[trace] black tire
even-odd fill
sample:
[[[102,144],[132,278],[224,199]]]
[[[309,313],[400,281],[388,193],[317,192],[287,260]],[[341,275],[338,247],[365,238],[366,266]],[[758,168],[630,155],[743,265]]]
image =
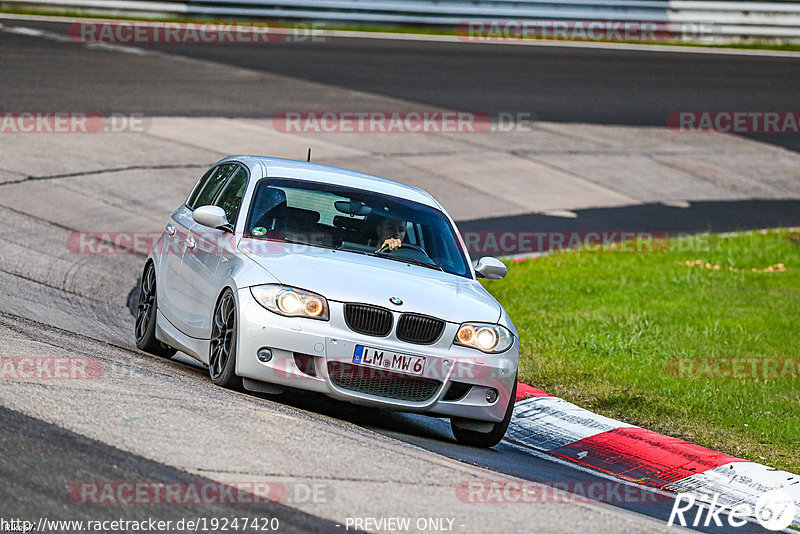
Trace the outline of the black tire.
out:
[[[213,383],[224,388],[242,390],[242,379],[235,374],[237,346],[237,337],[238,319],[236,309],[236,303],[233,293],[230,289],[226,289],[220,297],[214,310],[209,355],[209,374]]]
[[[486,433],[460,428],[451,422],[451,429],[457,441],[462,444],[472,446],[487,448],[497,445],[504,437],[508,428],[512,416],[515,403],[517,384],[516,377],[503,421],[493,424],[493,428],[490,432]]]
[[[144,351],[165,358],[171,358],[178,351],[155,338],[156,318],[158,306],[157,300],[155,268],[152,262],[147,262],[140,283],[135,328],[136,347]]]

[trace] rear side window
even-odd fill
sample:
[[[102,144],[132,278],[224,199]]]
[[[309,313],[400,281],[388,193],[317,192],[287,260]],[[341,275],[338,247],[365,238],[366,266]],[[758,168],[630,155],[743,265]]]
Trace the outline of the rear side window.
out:
[[[228,222],[235,224],[245,190],[247,185],[248,177],[247,173],[244,168],[238,167],[229,180],[227,184],[218,198],[215,205],[221,208],[225,211]]]
[[[235,164],[224,164],[212,169],[203,176],[187,202],[187,207],[192,210],[199,207],[211,204],[228,177],[237,165]]]

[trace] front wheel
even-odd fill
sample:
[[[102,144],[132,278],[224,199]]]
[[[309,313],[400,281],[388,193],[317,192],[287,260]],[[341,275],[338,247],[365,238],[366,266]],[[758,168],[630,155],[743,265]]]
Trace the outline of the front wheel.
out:
[[[235,298],[231,290],[227,289],[220,298],[214,312],[209,358],[209,374],[213,383],[222,387],[230,389],[242,389],[242,379],[235,374],[237,343],[237,318]]]
[[[176,353],[175,349],[158,340],[155,336],[157,308],[156,283],[155,269],[153,263],[148,262],[143,273],[139,288],[139,294],[135,326],[135,336],[136,346],[140,349],[155,355],[167,358],[171,358]]]
[[[506,433],[512,416],[515,403],[517,384],[516,378],[510,396],[509,402],[503,420],[493,424],[493,429],[487,433],[461,428],[451,422],[451,429],[457,441],[462,444],[467,445],[486,448],[495,446],[502,440]]]

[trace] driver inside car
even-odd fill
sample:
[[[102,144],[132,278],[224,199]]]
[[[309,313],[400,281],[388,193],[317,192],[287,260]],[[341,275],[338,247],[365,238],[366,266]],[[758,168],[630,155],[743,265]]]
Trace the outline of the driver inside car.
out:
[[[406,236],[407,228],[407,222],[402,220],[391,218],[383,218],[377,225],[376,232],[378,236],[377,243],[380,244],[376,250],[377,252],[387,246],[388,251],[393,251],[401,247],[402,243]]]

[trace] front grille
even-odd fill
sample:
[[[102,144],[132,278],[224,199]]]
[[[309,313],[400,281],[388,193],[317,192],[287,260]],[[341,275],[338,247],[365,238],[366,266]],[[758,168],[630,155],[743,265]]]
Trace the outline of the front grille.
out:
[[[345,306],[345,319],[349,328],[357,332],[367,335],[384,337],[390,333],[392,326],[392,314],[388,310],[378,307],[360,304],[347,303]]]
[[[329,375],[333,384],[343,389],[393,399],[406,401],[421,402],[428,400],[433,397],[441,385],[439,381],[433,379],[417,377],[383,370],[331,361],[327,363]]]
[[[445,325],[444,321],[430,317],[414,314],[407,313],[402,315],[398,323],[396,335],[398,339],[406,342],[418,344],[432,344],[440,337]]]

